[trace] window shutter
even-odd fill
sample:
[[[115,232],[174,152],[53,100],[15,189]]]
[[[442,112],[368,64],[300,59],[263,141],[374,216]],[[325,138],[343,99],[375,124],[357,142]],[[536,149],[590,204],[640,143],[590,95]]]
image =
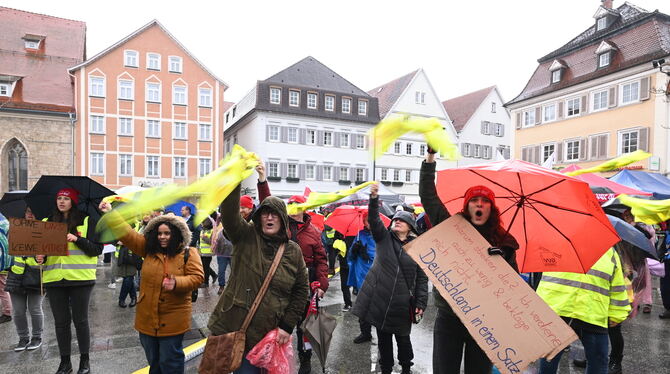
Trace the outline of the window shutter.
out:
[[[486,146],[486,147],[488,151],[488,155],[487,159],[491,159],[493,158],[492,151],[492,146]]]
[[[528,148],[522,148],[522,160],[524,161],[528,161]]]
[[[593,160],[597,159],[599,156],[599,143],[600,137],[598,136],[592,136],[589,138],[590,144],[589,151],[590,155],[590,159]]]
[[[269,142],[270,126],[266,125],[266,142]]]
[[[516,115],[516,129],[521,129],[522,125],[521,118],[521,112],[517,112]]]
[[[284,143],[288,142],[287,141],[287,135],[288,129],[289,128],[281,126],[283,127],[280,127],[281,134],[280,141]]]
[[[584,95],[581,99],[581,107],[580,114],[586,114],[588,111],[588,95]]]
[[[541,147],[538,145],[533,148],[534,154],[534,160],[533,162],[537,164],[541,164]]]
[[[304,180],[305,178],[305,165],[303,164],[299,164],[298,167],[298,175],[299,179]]]
[[[368,181],[369,179],[369,170],[368,168],[364,168],[364,172],[363,177],[365,181]]]
[[[640,86],[640,99],[641,101],[648,100],[650,97],[650,77],[646,77],[641,79]]]
[[[586,160],[587,158],[587,143],[585,138],[583,138],[579,140],[579,159],[582,160]]]
[[[333,143],[334,147],[339,147],[340,145],[340,133],[338,132],[334,132],[333,135]]]
[[[323,166],[321,165],[317,165],[316,168],[316,172],[315,170],[316,176],[316,180],[318,181],[322,181],[323,179]]]
[[[563,156],[563,142],[557,142],[556,145],[555,151],[556,157],[555,162],[558,163],[562,162]]]
[[[606,159],[608,156],[608,136],[609,135],[605,134],[603,135],[599,135],[598,146],[599,147],[598,152],[598,157],[602,159]]]
[[[283,179],[284,178],[287,176],[287,164],[285,163],[280,163],[280,175]]]
[[[461,143],[461,153],[462,155],[467,157],[468,156],[465,151],[466,149],[466,143]]]
[[[535,110],[535,124],[537,125],[541,124],[541,122],[542,112],[541,107],[537,106]]]
[[[558,119],[562,119],[564,114],[564,102],[562,101],[561,100],[558,104],[558,110],[557,117]]]
[[[500,135],[498,136],[503,137],[505,134],[505,125],[500,123],[498,125],[500,129]]]
[[[351,132],[349,142],[350,148],[355,149],[356,149],[356,145],[358,136],[358,134],[352,133]]]
[[[511,158],[511,148],[507,147],[504,149],[503,156],[507,160]]]
[[[324,142],[323,143],[324,131],[321,130],[317,130],[316,133],[316,138],[317,136],[316,143],[319,146],[323,146]]]
[[[332,169],[332,180],[336,181],[340,180],[340,167],[333,166]]]
[[[299,129],[299,143],[302,144],[306,144],[306,129]]]
[[[618,86],[613,86],[615,87],[610,87],[609,90],[608,97],[609,103],[608,107],[612,108],[617,106],[617,96]]]
[[[648,141],[649,128],[645,127],[646,128],[641,128],[639,131],[639,149],[649,152]]]

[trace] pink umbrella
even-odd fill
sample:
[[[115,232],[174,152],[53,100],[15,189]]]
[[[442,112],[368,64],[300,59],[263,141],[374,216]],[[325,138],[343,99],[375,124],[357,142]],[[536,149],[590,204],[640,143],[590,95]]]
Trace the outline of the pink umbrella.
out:
[[[572,177],[587,183],[592,187],[604,187],[610,189],[617,196],[621,194],[649,196],[653,194],[646,192],[631,188],[591,173],[574,176]],[[562,173],[572,172],[581,169],[578,165],[572,165],[561,170]]]

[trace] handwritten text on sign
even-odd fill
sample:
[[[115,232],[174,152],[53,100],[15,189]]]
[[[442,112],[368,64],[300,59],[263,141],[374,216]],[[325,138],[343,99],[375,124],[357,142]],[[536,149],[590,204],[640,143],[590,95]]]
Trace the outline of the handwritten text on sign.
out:
[[[577,338],[574,332],[520,277],[501,256],[488,254],[489,243],[462,216],[456,215],[438,225],[404,247],[407,252],[423,270],[466,327],[470,334],[497,368],[503,373],[519,373],[531,363],[541,357],[552,358]]]
[[[52,255],[68,255],[67,243],[66,239],[67,233],[67,225],[63,223],[28,220],[17,218],[9,218],[10,224],[9,237],[9,254],[17,256]]]

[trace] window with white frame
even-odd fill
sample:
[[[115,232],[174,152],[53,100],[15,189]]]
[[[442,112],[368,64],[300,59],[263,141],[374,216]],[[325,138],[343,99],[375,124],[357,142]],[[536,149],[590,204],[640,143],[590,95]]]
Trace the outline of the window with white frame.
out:
[[[541,162],[543,163],[548,160],[551,155],[554,154],[556,145],[554,144],[546,144],[542,145],[542,158]]]
[[[131,176],[132,174],[132,158],[133,156],[129,154],[120,154],[119,157],[119,175],[122,176]]]
[[[300,91],[294,90],[289,90],[289,106],[297,107],[299,106],[300,96]]]
[[[393,181],[400,181],[400,170],[398,169],[394,169],[393,172]]]
[[[532,109],[524,111],[523,114],[523,127],[529,127],[535,125],[536,121],[535,114],[537,113],[533,107]]]
[[[340,136],[340,147],[346,148],[350,147],[350,134],[348,133],[341,133]]]
[[[11,97],[12,85],[7,83],[0,83],[0,96],[9,97]]]
[[[104,116],[92,115],[90,117],[90,133],[104,134],[105,132],[105,127]]]
[[[463,156],[469,157],[472,155],[472,151],[471,148],[472,148],[470,143],[463,143]]]
[[[323,180],[326,181],[331,181],[333,177],[332,173],[333,169],[332,166],[326,165],[324,165],[323,168]]]
[[[315,145],[317,141],[317,134],[316,130],[313,130],[309,129],[307,130],[306,131],[306,144],[313,145]]]
[[[405,150],[407,155],[412,155],[413,151],[413,144],[409,142],[407,143],[406,144],[406,148]]]
[[[325,131],[323,134],[323,145],[326,146],[333,146],[333,132],[329,131]]]
[[[412,171],[410,170],[406,170],[405,173],[405,182],[411,182],[412,175]]]
[[[494,126],[494,135],[499,137],[504,135],[504,124],[500,123],[495,123]]]
[[[277,162],[268,162],[268,177],[272,177],[275,178],[280,176],[279,173],[279,163]]]
[[[553,103],[543,107],[543,122],[551,122],[556,120],[556,105],[557,104]]]
[[[339,172],[339,180],[349,180],[349,168],[347,167],[340,167]]]
[[[359,149],[365,149],[365,135],[359,134],[357,134],[356,137],[356,148]]]
[[[350,98],[342,98],[342,113],[346,113],[347,114],[351,113],[351,105],[352,99]]]
[[[419,156],[425,156],[426,152],[427,149],[425,144],[420,144],[419,149]]]
[[[610,57],[611,53],[610,52],[606,52],[601,54],[598,56],[598,64],[599,68],[605,67],[609,65],[610,63]]]
[[[212,125],[210,124],[204,123],[200,123],[199,126],[199,140],[204,141],[211,141],[212,139]]]
[[[394,153],[396,154],[400,154],[401,150],[401,143],[399,142],[395,142],[394,145]]]
[[[297,178],[298,176],[297,171],[298,167],[297,164],[293,163],[289,163],[287,166],[287,177],[290,178]]]
[[[210,173],[211,171],[211,159],[207,158],[200,158],[199,161],[199,177],[203,177]]]
[[[355,181],[364,181],[364,169],[362,168],[355,168]]]
[[[272,142],[278,142],[280,139],[279,131],[279,126],[268,126],[268,140]]]
[[[491,128],[491,122],[487,121],[482,121],[482,133],[486,135],[487,135],[491,133],[490,126]]]
[[[147,82],[146,85],[146,100],[149,102],[161,102],[161,87],[160,83],[155,83]]]
[[[582,98],[578,97],[576,98],[568,99],[566,102],[566,117],[571,117],[579,115],[581,110],[581,99]]]
[[[496,113],[497,109],[496,106],[496,102],[491,102],[491,113]]]
[[[280,104],[281,102],[281,88],[271,87],[270,90],[270,103],[273,104]]]
[[[325,98],[325,110],[328,111],[334,111],[335,101],[335,96],[330,95],[326,95]]]
[[[367,113],[368,101],[359,99],[358,102],[358,115],[363,115],[363,116],[367,115]]]
[[[176,139],[187,139],[187,126],[185,122],[174,122],[173,127],[173,138]]]
[[[212,92],[211,88],[199,88],[199,106],[204,107],[212,107]]]
[[[119,135],[132,135],[133,133],[133,123],[132,118],[128,118],[122,117],[123,118],[119,118],[119,130],[118,128]]]
[[[593,95],[593,111],[603,110],[607,108],[608,104],[608,90],[602,90],[604,91],[595,92]]]
[[[633,102],[637,102],[639,100],[640,88],[640,84],[639,80],[634,82],[626,83],[621,86],[621,104],[628,104]]]
[[[146,157],[147,163],[147,171],[146,173],[147,177],[159,177],[160,175],[160,167],[159,156],[148,156]]]
[[[386,181],[388,180],[388,169],[381,169],[381,180]]]
[[[567,141],[565,143],[565,160],[568,161],[575,161],[579,160],[580,147],[580,143],[579,139],[575,140]]]
[[[89,96],[101,97],[105,97],[105,78],[92,76],[89,79]],[[0,95],[2,95],[1,91]]]
[[[25,39],[25,41],[24,45],[26,49],[39,49],[39,47],[41,40],[39,40]]]
[[[91,175],[103,175],[104,173],[104,154],[102,153],[91,153]]]
[[[605,29],[607,26],[607,17],[602,17],[597,19],[597,26],[596,30],[599,31]]]
[[[178,73],[182,73],[182,58],[177,56],[170,56],[169,59],[169,72]]]
[[[311,93],[311,92],[307,94],[307,108],[312,109],[317,109],[318,95],[317,93]]]
[[[186,177],[186,158],[184,157],[174,157],[174,177],[177,178],[182,178]]]
[[[160,121],[158,120],[148,120],[146,121],[147,127],[147,137],[155,137],[159,138],[161,137],[161,133],[160,128],[161,130]]]
[[[562,70],[560,69],[552,71],[552,76],[551,81],[552,83],[556,83],[560,81],[561,79],[561,74]]]
[[[152,70],[160,70],[161,56],[160,54],[156,53],[147,53],[147,69]]]
[[[415,103],[418,104],[425,104],[425,97],[426,93],[425,92],[417,91],[415,93]]]
[[[473,157],[478,158],[482,157],[481,156],[481,145],[477,144],[474,144],[473,149]]]
[[[288,127],[287,132],[287,141],[290,143],[297,143],[298,141],[298,128],[294,127]]]
[[[133,100],[134,96],[134,82],[130,80],[119,80],[119,99],[132,100]]]
[[[138,67],[138,52],[136,51],[131,50],[128,50],[124,51],[124,65],[130,67]]]
[[[174,85],[173,88],[173,104],[184,105],[188,104],[187,103],[187,87],[185,86],[180,86]]]
[[[492,148],[489,146],[484,145],[483,147],[482,145],[482,158],[486,159],[490,159],[492,155],[491,156],[491,152]]]
[[[305,179],[310,180],[314,180],[315,178],[315,165],[313,164],[306,164],[305,167]]]
[[[639,149],[639,130],[635,129],[637,130],[632,130],[620,131],[619,134],[620,153],[628,153],[633,152]]]

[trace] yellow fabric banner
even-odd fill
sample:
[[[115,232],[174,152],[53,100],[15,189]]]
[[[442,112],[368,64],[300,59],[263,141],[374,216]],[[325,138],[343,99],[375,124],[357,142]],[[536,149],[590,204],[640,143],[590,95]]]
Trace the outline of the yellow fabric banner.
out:
[[[616,198],[624,205],[631,207],[631,212],[637,221],[640,221],[647,224],[653,225],[670,219],[670,199],[662,200],[651,200],[635,198],[625,194],[621,194]]]
[[[289,215],[297,214],[301,212],[334,202],[350,195],[376,182],[369,181],[347,190],[341,190],[336,192],[330,193],[311,192],[305,203],[297,204],[290,204],[286,207]]]
[[[651,156],[651,154],[641,150],[634,151],[636,152],[628,153],[590,168],[581,169],[570,172],[564,174],[570,176],[575,176],[583,174],[598,172],[604,172],[609,171],[626,166],[635,162],[643,160]]]

